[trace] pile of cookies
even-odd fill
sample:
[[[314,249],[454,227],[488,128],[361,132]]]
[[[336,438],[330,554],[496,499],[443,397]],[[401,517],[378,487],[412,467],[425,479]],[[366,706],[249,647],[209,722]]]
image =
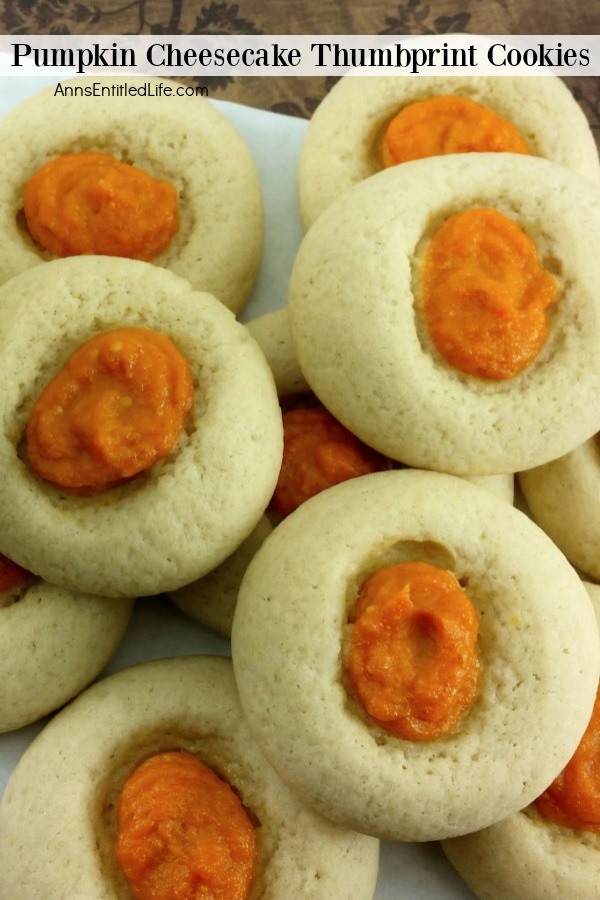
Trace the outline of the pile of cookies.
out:
[[[600,234],[600,162],[586,119],[565,87],[555,78],[347,78],[333,88],[309,124],[298,174],[299,209],[306,231],[291,273],[286,307],[243,325],[234,316],[244,308],[261,260],[264,224],[259,182],[250,152],[225,118],[204,100],[108,101],[93,105],[40,92],[0,122],[7,163],[0,179],[0,554],[0,615],[4,620],[6,677],[0,693],[0,730],[16,729],[61,707],[23,756],[0,804],[0,899],[67,897],[184,900],[200,897],[359,900],[375,896],[380,842],[440,841],[452,863],[480,898],[595,897],[600,864],[597,764],[600,645],[596,620],[598,565],[600,489],[600,311],[594,255]],[[182,655],[127,668],[90,686],[126,631],[135,598],[164,594],[190,616],[231,639],[231,660]],[[515,472],[523,493],[514,507]]]

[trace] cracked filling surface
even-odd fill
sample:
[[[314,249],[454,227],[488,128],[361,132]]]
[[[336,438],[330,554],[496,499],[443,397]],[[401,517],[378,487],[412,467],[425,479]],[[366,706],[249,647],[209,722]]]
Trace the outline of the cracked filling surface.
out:
[[[382,163],[386,167],[421,158],[452,153],[481,152],[508,152],[528,154],[530,150],[518,129],[510,122],[486,106],[470,98],[456,95],[442,95],[409,104],[400,110],[389,123],[385,132],[381,149]]]
[[[351,616],[353,624],[347,663],[347,671],[352,691],[371,718],[386,731],[403,739],[415,741],[433,740],[451,732],[475,699],[479,681],[480,666],[477,654],[478,623],[476,609],[452,572],[424,562],[406,562],[380,569],[365,582]]]
[[[590,721],[578,747],[570,761],[548,788],[535,802],[536,808],[547,820],[569,828],[600,833],[600,694],[598,692]]]
[[[27,459],[36,473],[58,487],[80,493],[96,493],[150,468],[153,463],[169,454],[177,442],[193,403],[193,378],[188,363],[168,337],[151,329],[130,327],[103,333],[92,338],[75,351],[63,368],[40,394],[33,408],[26,430]]]
[[[98,152],[65,153],[45,163],[28,181],[24,195],[24,214],[31,236],[46,250],[58,257],[87,254],[118,256],[147,261],[152,260],[167,248],[178,229],[178,191],[172,184],[155,178],[142,169],[122,162],[109,154]]]
[[[547,311],[558,302],[556,281],[540,264],[535,244],[519,225],[497,210],[490,208],[475,208],[449,217],[430,239],[424,258],[422,278],[423,305],[426,323],[431,339],[442,356],[449,364],[467,374],[494,380],[510,379],[533,363],[546,341],[549,333]]]
[[[385,457],[366,445],[339,422],[326,409],[308,408],[297,408],[286,411],[283,416],[284,434],[284,447],[282,465],[272,502],[273,507],[278,514],[285,517],[308,499],[327,488],[352,478],[388,468],[390,463]]]
[[[122,790],[118,813],[118,834],[115,851],[116,860],[123,873],[136,900],[187,900],[191,897],[209,896],[215,900],[246,900],[251,888],[256,855],[256,839],[254,827],[239,798],[229,785],[192,754],[180,751],[169,751],[150,756],[130,775]]]

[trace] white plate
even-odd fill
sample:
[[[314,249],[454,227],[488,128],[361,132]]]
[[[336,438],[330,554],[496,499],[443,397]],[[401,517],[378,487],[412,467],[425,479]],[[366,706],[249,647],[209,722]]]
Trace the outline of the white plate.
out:
[[[307,125],[306,121],[225,102],[216,102],[217,106],[236,126],[250,147],[259,168],[266,206],[266,244],[262,267],[252,296],[241,318],[245,321],[285,305],[288,280],[294,257],[302,236],[296,201],[296,171],[302,141]],[[174,605],[159,597],[138,602],[128,631],[121,646],[103,674],[149,659],[200,653],[229,655],[229,643],[183,615]],[[403,844],[383,843],[382,847],[380,873],[375,896],[376,900],[468,900],[474,896],[451,867],[437,844]],[[45,722],[41,722],[12,733],[0,736],[0,795],[21,755]],[[4,114],[24,98],[57,80],[44,77],[0,76],[0,116]],[[127,102],[120,98],[116,102]]]

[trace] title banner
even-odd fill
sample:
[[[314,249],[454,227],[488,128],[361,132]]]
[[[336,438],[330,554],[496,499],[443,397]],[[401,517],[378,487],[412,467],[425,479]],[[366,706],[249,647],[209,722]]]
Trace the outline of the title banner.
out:
[[[449,34],[429,36],[275,35],[138,36],[88,35],[0,36],[0,75],[105,75],[213,76],[217,75],[288,76],[342,75],[351,72],[358,75],[579,75],[594,76],[600,74],[600,37],[596,35],[484,35]]]

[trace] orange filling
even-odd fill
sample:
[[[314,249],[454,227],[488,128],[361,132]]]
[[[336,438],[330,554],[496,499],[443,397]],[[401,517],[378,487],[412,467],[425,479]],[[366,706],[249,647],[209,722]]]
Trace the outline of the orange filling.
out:
[[[576,752],[565,768],[549,787],[535,802],[538,812],[551,821],[569,828],[600,833],[600,691],[596,699],[591,719]]]
[[[480,666],[477,653],[478,619],[472,603],[451,572],[423,562],[409,562],[383,568],[370,577],[363,586],[352,616],[353,624],[347,661],[347,672],[352,690],[369,716],[383,729],[400,738],[414,741],[433,740],[451,732],[474,701],[478,685]]]
[[[97,152],[84,152],[63,155],[51,160],[34,173],[26,187],[24,197],[24,214],[31,235],[45,250],[58,257],[88,254],[116,256],[148,261],[153,259],[167,247],[178,228],[177,190],[173,185],[155,178],[135,166],[123,163],[108,154]]]
[[[466,97],[445,95],[413,103],[400,110],[387,127],[382,144],[382,163],[386,167],[416,159],[447,154],[473,152],[507,152],[528,154],[529,150],[518,129],[511,123],[487,107]]]
[[[298,408],[286,412],[283,417],[284,431],[284,446],[282,466],[272,501],[273,507],[279,515],[286,516],[311,497],[331,486],[351,478],[388,468],[390,463],[380,454],[364,444],[341,424],[326,410],[313,408]]]
[[[477,208],[449,217],[428,242],[422,273],[422,293],[425,318],[430,337],[444,359],[454,367],[470,375],[497,380],[509,379],[521,372],[535,360],[548,336],[547,310],[556,303],[557,289],[555,280],[540,264],[534,243],[516,223],[495,209]]]
[[[249,896],[256,856],[256,840],[254,828],[241,802],[230,786],[191,754],[173,750],[150,757],[136,769],[124,786],[118,810],[118,836],[115,851],[116,860],[123,873],[136,900],[244,900]]]
[[[144,471],[171,451],[180,436],[193,402],[193,381],[188,363],[167,336],[142,328],[123,328],[95,336],[76,350],[64,367],[40,394],[33,408],[26,430],[27,459],[36,473],[56,486],[79,493],[95,493]]]
[[[5,556],[0,553],[0,592],[11,590],[21,587],[29,582],[34,577],[31,572],[21,567]]]

